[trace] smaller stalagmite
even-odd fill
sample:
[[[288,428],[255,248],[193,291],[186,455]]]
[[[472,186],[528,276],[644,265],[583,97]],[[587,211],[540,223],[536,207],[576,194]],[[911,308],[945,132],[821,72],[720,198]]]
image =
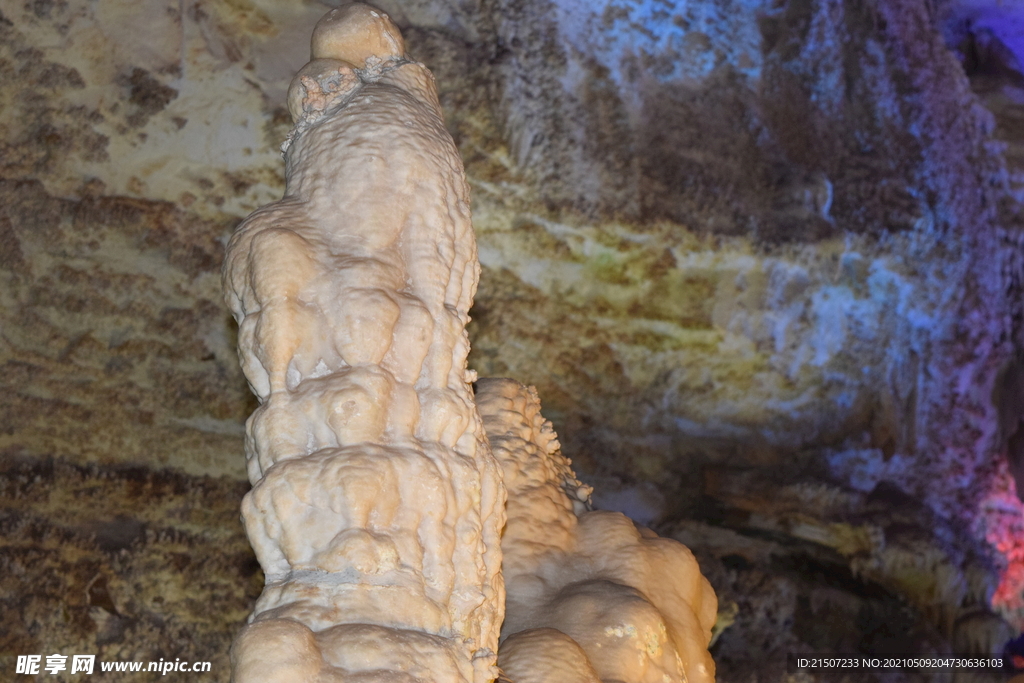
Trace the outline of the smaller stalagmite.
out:
[[[636,526],[621,514],[590,510],[589,489],[577,480],[542,415],[535,391],[511,380],[480,380],[474,399],[465,328],[479,273],[464,174],[455,146],[443,125],[432,76],[423,66],[405,58],[402,37],[385,13],[356,2],[330,12],[313,31],[311,60],[294,78],[287,101],[296,124],[286,143],[286,197],[253,213],[239,227],[228,246],[224,277],[227,301],[239,324],[239,352],[243,369],[261,404],[247,422],[246,455],[253,488],[242,503],[243,521],[268,582],[252,616],[232,647],[233,683],[489,683],[499,676],[514,683],[705,683],[715,675],[707,650],[716,600],[688,549]],[[511,492],[506,529],[505,487]],[[506,619],[504,575],[509,587]]]
[[[550,424],[540,414],[540,402],[535,390],[510,379],[483,379],[478,382],[476,398],[495,457],[500,461],[508,493],[507,526],[502,540],[503,570],[507,593],[506,613],[498,664],[515,683],[708,683],[714,680],[714,664],[707,650],[717,613],[717,597],[688,549],[675,540],[662,538],[619,513],[589,509],[590,488],[578,482]]]

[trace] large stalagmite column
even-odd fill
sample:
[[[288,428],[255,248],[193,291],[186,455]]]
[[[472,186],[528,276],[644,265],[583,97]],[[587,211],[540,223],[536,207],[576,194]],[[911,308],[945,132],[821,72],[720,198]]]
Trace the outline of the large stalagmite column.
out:
[[[254,487],[243,502],[243,522],[267,579],[251,621],[232,646],[234,682],[386,681],[451,683],[492,681],[504,601],[499,536],[504,520],[504,490],[473,402],[466,362],[469,347],[465,329],[479,271],[462,163],[442,121],[432,76],[424,66],[405,59],[402,37],[386,15],[366,5],[354,4],[331,11],[318,25],[312,39],[312,60],[294,79],[288,103],[297,124],[286,147],[287,187],[284,199],[256,211],[238,228],[229,245],[224,274],[228,302],[239,324],[239,352],[245,373],[261,404],[247,423],[248,472]]]

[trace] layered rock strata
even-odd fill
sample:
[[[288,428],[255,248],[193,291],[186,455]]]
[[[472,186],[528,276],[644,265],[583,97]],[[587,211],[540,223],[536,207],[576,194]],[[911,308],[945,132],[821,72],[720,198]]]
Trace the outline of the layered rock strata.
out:
[[[234,682],[355,680],[483,682],[492,680],[503,606],[499,538],[504,519],[500,470],[491,455],[471,396],[466,325],[479,271],[462,163],[441,118],[432,76],[423,65],[406,60],[401,36],[386,15],[357,3],[325,15],[313,33],[311,62],[297,74],[288,99],[296,124],[286,149],[287,186],[284,198],[255,212],[237,229],[229,245],[223,272],[227,299],[239,325],[239,353],[247,379],[262,403],[247,422],[246,450],[252,490],[243,501],[244,526],[266,574],[266,585],[250,622],[232,647]]]

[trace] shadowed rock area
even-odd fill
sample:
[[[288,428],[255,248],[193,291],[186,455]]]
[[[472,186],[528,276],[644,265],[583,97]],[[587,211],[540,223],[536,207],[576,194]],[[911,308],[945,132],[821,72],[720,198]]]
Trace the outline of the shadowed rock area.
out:
[[[4,501],[0,514],[3,544],[0,556],[0,598],[8,621],[0,636],[5,675],[16,681],[14,654],[96,654],[98,661],[209,661],[216,680],[227,680],[228,650],[234,631],[241,627],[263,583],[263,576],[246,540],[236,512],[247,485],[239,480],[188,475],[140,466],[76,466],[60,461],[9,457],[0,468],[0,493]],[[104,681],[160,680],[156,673],[100,673],[98,663],[94,674]]]

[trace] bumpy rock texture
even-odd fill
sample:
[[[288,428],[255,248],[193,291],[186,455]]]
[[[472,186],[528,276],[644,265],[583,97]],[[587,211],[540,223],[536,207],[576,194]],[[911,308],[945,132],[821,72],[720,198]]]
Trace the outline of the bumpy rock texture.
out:
[[[514,681],[555,681],[568,679],[655,683],[670,681],[714,682],[714,664],[707,650],[717,612],[717,598],[689,550],[676,541],[658,537],[652,530],[637,526],[620,512],[590,510],[590,488],[580,483],[562,454],[551,424],[542,418],[537,392],[510,379],[481,379],[477,384],[476,400],[494,454],[501,463],[508,497],[507,524],[502,537],[502,571],[507,597],[499,660],[502,670]]]
[[[475,345],[469,363],[483,375],[513,377],[536,386],[582,478],[597,485],[596,506],[616,506],[687,542],[720,595],[720,633],[713,647],[720,681],[779,680],[785,651],[992,649],[1012,632],[991,607],[1018,623],[1024,559],[1016,481],[1023,469],[1019,266],[1022,82],[1011,4],[984,0],[833,0],[652,2],[541,0],[390,0],[382,3],[405,34],[409,54],[435,71],[447,124],[466,163],[483,272],[470,330]],[[219,304],[218,268],[229,231],[247,213],[281,195],[280,146],[291,124],[285,103],[291,77],[308,58],[304,39],[327,7],[263,0],[172,2],[0,2],[0,342],[4,455],[105,470],[129,464],[202,490],[208,474],[238,503],[244,418],[254,407],[234,357],[233,322]],[[43,601],[34,631],[14,626],[1,653],[63,651],[89,630],[72,619],[80,592],[31,592],[47,574],[27,564],[13,595]],[[124,552],[182,553],[198,563],[221,522],[173,547],[157,537]],[[72,496],[64,508],[99,523],[150,523],[134,502],[109,515]],[[3,512],[61,523],[39,488]],[[117,634],[103,647],[167,653],[170,639]],[[108,580],[113,605],[143,604],[144,586]],[[194,618],[171,602],[146,602],[154,623]],[[242,609],[219,615],[222,643],[236,630]],[[31,550],[45,541],[13,529],[4,537]],[[104,562],[115,556],[83,535],[76,541]],[[195,505],[167,490],[171,510]]]
[[[252,490],[242,503],[243,522],[268,581],[250,623],[232,646],[233,682],[347,680],[442,681],[454,683],[488,683],[495,678],[498,635],[503,613],[500,532],[504,524],[504,489],[473,401],[466,361],[470,347],[465,330],[479,271],[465,179],[455,146],[443,124],[433,78],[423,65],[405,59],[401,36],[386,15],[362,3],[330,11],[312,32],[312,61],[297,74],[289,101],[297,125],[288,141],[285,197],[256,211],[239,226],[228,245],[224,269],[225,297],[239,325],[239,354],[246,377],[262,403],[247,422],[246,450]]]
[[[7,680],[16,680],[14,657],[19,654],[95,654],[98,661],[209,661],[217,680],[227,680],[229,647],[235,631],[243,623],[262,584],[262,575],[238,520],[238,502],[248,486],[243,480],[201,477],[137,466],[72,465],[65,462],[7,457],[0,464],[0,607],[8,621],[0,631],[0,669]],[[124,672],[103,674],[102,680],[119,682],[159,680],[160,676]]]

